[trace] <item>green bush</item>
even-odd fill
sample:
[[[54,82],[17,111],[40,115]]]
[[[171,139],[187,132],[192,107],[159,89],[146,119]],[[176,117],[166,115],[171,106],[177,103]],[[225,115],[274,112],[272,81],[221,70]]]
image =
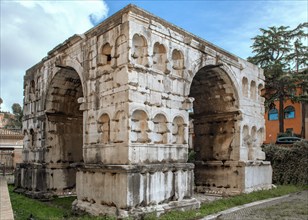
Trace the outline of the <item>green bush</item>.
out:
[[[188,161],[186,162],[193,163],[194,163],[196,159],[195,156],[196,158],[196,152],[193,150],[189,150],[188,157]]]
[[[304,185],[308,185],[308,144],[305,140],[300,142],[295,142],[292,146],[284,147],[281,145],[274,145],[272,144],[263,146],[263,149],[266,154],[266,160],[271,162],[273,170],[273,184],[287,184]]]

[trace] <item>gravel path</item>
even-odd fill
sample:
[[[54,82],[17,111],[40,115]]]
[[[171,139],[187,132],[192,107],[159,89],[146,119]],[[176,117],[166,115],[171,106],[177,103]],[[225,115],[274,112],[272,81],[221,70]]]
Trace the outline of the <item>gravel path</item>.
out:
[[[283,198],[263,203],[250,207],[245,208],[226,214],[222,214],[212,219],[221,220],[308,220],[308,191],[302,191],[304,192],[295,193]]]

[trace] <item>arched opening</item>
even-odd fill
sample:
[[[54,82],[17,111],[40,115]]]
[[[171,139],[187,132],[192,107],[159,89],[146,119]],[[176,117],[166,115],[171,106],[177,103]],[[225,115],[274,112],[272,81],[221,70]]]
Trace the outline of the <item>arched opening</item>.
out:
[[[46,114],[46,146],[48,146],[48,152],[46,162],[51,166],[51,171],[49,175],[51,187],[54,191],[54,193],[65,193],[66,191],[75,192],[76,178],[76,169],[74,168],[74,164],[83,162],[83,113],[80,109],[79,111],[80,105],[77,100],[83,96],[83,88],[78,73],[72,68],[63,68],[57,72],[51,81],[46,96],[45,110]]]
[[[193,123],[195,135],[194,144],[194,149],[199,157],[198,159],[203,161],[212,160],[230,160],[232,152],[235,150],[232,145],[237,128],[236,124],[238,113],[238,105],[237,96],[233,84],[225,71],[220,68],[213,66],[206,66],[197,72],[192,82],[189,96],[194,98],[192,118],[193,118]]]
[[[193,111],[189,114],[193,120],[194,140],[193,144],[196,155],[195,162],[195,178],[196,190],[199,192],[217,191],[218,194],[230,188],[238,188],[239,180],[232,170],[227,164],[230,162],[239,160],[240,150],[240,123],[238,122],[240,114],[238,99],[238,95],[234,85],[228,74],[221,67],[209,65],[202,68],[196,73],[191,84],[189,97],[194,98],[193,107]]]

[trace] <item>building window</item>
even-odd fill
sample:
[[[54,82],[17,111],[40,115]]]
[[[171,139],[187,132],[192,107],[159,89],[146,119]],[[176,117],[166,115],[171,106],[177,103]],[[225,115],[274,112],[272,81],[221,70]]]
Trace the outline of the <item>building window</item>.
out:
[[[268,120],[271,120],[269,121],[274,120],[278,120],[278,110],[276,109],[271,109],[268,113]]]
[[[290,119],[295,118],[295,108],[292,106],[287,106],[284,110],[284,118],[286,119]]]

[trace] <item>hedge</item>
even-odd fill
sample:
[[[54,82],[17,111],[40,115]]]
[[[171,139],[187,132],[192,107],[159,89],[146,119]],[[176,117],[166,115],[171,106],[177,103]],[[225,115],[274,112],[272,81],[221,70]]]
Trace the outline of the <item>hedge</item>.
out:
[[[286,147],[282,145],[272,145],[274,144],[267,145],[263,145],[263,150],[266,155],[266,160],[271,162],[272,167],[273,171],[273,184],[287,184],[304,185],[308,185],[308,142],[304,141],[296,142],[291,146]]]

